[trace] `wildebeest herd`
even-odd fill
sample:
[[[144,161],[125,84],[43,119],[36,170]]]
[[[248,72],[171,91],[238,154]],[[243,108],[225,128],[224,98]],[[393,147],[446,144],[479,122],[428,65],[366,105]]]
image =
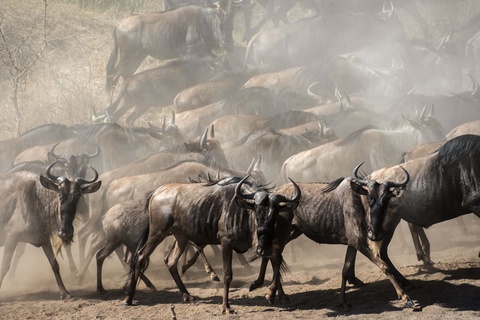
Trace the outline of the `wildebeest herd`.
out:
[[[72,125],[48,124],[36,127],[16,138],[0,141],[1,184],[0,245],[4,247],[0,275],[0,287],[9,270],[14,272],[28,243],[42,248],[51,265],[63,300],[70,297],[61,277],[56,255],[65,250],[71,270],[82,281],[92,259],[96,256],[97,292],[106,292],[101,279],[104,259],[114,251],[129,272],[124,303],[131,306],[139,279],[154,291],[155,285],[144,275],[153,252],[169,235],[174,239],[165,256],[165,263],[185,302],[194,302],[182,280],[177,262],[191,246],[213,279],[218,279],[203,252],[206,245],[220,246],[223,265],[223,313],[234,313],[229,301],[233,251],[248,266],[242,254],[248,251],[262,260],[258,278],[249,286],[251,291],[263,285],[269,261],[274,272],[267,296],[268,302],[287,298],[288,287],[282,286],[282,272],[287,262],[282,254],[301,234],[318,243],[347,245],[341,281],[340,305],[349,308],[345,295],[347,282],[358,286],[363,282],[355,276],[355,258],[358,250],[386,274],[404,307],[422,308],[405,293],[414,287],[397,269],[388,256],[388,247],[401,220],[408,221],[419,261],[431,268],[430,245],[423,228],[471,213],[480,216],[480,110],[479,70],[480,20],[477,15],[439,37],[422,13],[420,1],[327,1],[222,0],[189,2],[164,0],[164,11],[128,16],[113,28],[113,49],[106,65],[106,93],[111,101],[102,113],[92,112],[93,123]],[[133,124],[153,106],[161,116],[161,123],[138,128]],[[288,11],[299,2],[309,10],[306,15],[289,22]],[[147,56],[162,60],[157,67],[135,73]],[[408,35],[405,14],[419,31],[414,39]],[[252,13],[258,5],[266,13],[252,27]],[[75,226],[80,268],[76,266],[72,251]],[[239,27],[245,34],[236,38]]]

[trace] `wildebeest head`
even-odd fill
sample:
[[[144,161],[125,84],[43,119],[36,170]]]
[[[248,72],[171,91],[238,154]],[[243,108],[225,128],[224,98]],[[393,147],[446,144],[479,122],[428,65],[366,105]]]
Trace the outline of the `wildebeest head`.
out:
[[[58,206],[60,222],[58,228],[58,235],[64,242],[68,243],[72,241],[74,230],[73,223],[76,213],[77,205],[82,195],[84,194],[96,192],[101,186],[101,181],[97,181],[98,177],[98,173],[94,168],[90,166],[94,172],[94,179],[88,180],[81,178],[70,179],[64,176],[56,176],[51,173],[51,168],[58,163],[54,162],[46,169],[46,177],[40,174],[40,181],[43,187],[58,193],[59,201],[59,206]]]
[[[208,135],[209,128],[207,127],[204,131],[200,137],[186,143],[185,142],[185,146],[188,151],[202,154],[205,158],[208,163],[213,162],[224,168],[229,168],[229,164],[227,160],[224,152],[219,141],[215,138],[214,127],[215,126],[211,125],[210,130],[210,135]]]
[[[95,145],[96,150],[93,154],[87,153],[83,153],[76,155],[59,155],[55,153],[55,149],[59,143],[55,143],[47,154],[51,162],[57,162],[65,171],[66,178],[73,179],[78,177],[85,178],[87,168],[90,162],[90,159],[95,157],[100,154],[100,147],[97,145]]]
[[[282,195],[269,193],[265,190],[259,189],[252,193],[248,194],[243,194],[241,190],[242,185],[249,176],[245,176],[237,185],[235,191],[236,200],[238,205],[243,208],[252,210],[254,212],[257,227],[256,231],[258,241],[256,251],[257,254],[263,256],[269,256],[272,252],[272,243],[275,237],[275,225],[279,212],[292,211],[298,206],[301,196],[301,192],[299,187],[294,181],[290,179],[295,189],[295,195],[292,199],[288,199]]]
[[[368,207],[368,217],[367,236],[370,241],[379,241],[383,239],[383,224],[390,199],[394,197],[401,197],[410,178],[409,174],[404,168],[400,166],[403,171],[404,171],[405,177],[403,181],[399,183],[388,181],[381,183],[374,180],[365,180],[358,176],[358,169],[363,163],[363,162],[354,169],[351,182],[351,187],[353,191],[363,196],[366,196]]]
[[[147,132],[150,136],[159,140],[161,144],[160,151],[164,151],[165,150],[170,151],[183,144],[185,140],[183,135],[179,129],[175,122],[175,112],[176,111],[172,110],[172,116],[171,121],[167,126],[165,116],[163,119],[162,126],[160,127],[154,125],[148,122],[149,127],[147,130]]]

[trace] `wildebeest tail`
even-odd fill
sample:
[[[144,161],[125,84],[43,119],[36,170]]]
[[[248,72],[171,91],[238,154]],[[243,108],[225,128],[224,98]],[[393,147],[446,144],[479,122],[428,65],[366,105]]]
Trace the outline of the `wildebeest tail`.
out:
[[[138,280],[140,274],[142,274],[148,267],[149,259],[143,259],[137,269],[137,264],[140,255],[147,241],[149,233],[149,225],[148,224],[140,236],[135,242],[133,246],[134,252],[132,252],[132,257],[130,263],[130,277],[133,277],[134,274]]]
[[[116,64],[118,56],[118,45],[116,35],[116,29],[115,27],[112,34],[114,42],[114,47],[111,53],[106,66],[106,91],[109,95],[114,85],[113,83],[113,79],[116,67]]]

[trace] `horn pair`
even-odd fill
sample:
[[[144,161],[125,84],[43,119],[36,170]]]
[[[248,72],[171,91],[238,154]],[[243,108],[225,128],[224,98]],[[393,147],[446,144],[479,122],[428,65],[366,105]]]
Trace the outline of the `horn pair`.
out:
[[[360,184],[365,186],[367,185],[369,181],[362,178],[358,176],[358,171],[360,167],[365,163],[363,162],[362,162],[354,168],[352,175],[356,182]],[[405,185],[409,182],[410,178],[410,176],[408,172],[401,165],[400,167],[403,171],[405,175],[405,177],[403,181],[399,183],[392,182],[388,182],[388,186],[391,187],[400,187]]]
[[[91,180],[84,179],[82,178],[76,178],[75,181],[80,185],[93,183],[93,182],[97,181],[98,177],[99,176],[97,171],[91,166],[89,166],[94,172],[94,178]],[[56,182],[62,177],[58,176],[55,176],[51,171],[52,167],[56,165],[58,161],[56,161],[47,167],[46,171],[46,175],[52,182]]]

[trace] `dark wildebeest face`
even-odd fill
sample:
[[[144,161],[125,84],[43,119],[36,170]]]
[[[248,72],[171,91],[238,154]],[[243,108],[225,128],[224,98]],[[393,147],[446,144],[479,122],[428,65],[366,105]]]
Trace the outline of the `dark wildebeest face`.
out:
[[[235,193],[238,205],[243,208],[252,210],[254,213],[256,222],[257,244],[256,253],[261,256],[269,256],[272,252],[272,244],[275,237],[275,225],[279,212],[292,211],[298,206],[301,196],[301,192],[297,184],[292,180],[290,180],[294,186],[296,192],[294,198],[290,199],[278,194],[271,194],[266,191],[261,189],[249,194],[242,194],[241,187],[242,185],[249,176],[245,176],[236,186]]]
[[[208,134],[209,128],[207,127],[199,138],[197,138],[184,144],[186,148],[189,152],[193,152],[202,154],[205,158],[208,163],[216,164],[223,168],[229,168],[229,164],[224,152],[219,141],[215,137],[215,133],[213,123],[210,127],[210,134],[208,139]]]
[[[363,163],[363,162],[354,169],[351,182],[351,186],[353,191],[363,196],[366,196],[368,207],[368,217],[367,236],[370,241],[379,241],[383,239],[383,224],[387,210],[388,205],[391,198],[401,196],[410,178],[408,173],[404,168],[400,166],[404,172],[405,176],[403,181],[399,183],[396,183],[388,181],[381,183],[374,180],[365,180],[359,177],[357,173],[359,168]]]
[[[98,178],[98,174],[96,170],[91,167],[95,175],[92,180],[86,180],[82,178],[78,178],[71,180],[63,176],[54,176],[51,172],[52,167],[58,162],[55,162],[46,169],[46,177],[40,174],[40,181],[43,187],[58,193],[59,201],[58,209],[59,211],[59,218],[58,235],[65,243],[69,243],[72,241],[74,232],[73,222],[75,217],[78,202],[83,194],[95,192],[101,187],[101,181],[96,181]]]

